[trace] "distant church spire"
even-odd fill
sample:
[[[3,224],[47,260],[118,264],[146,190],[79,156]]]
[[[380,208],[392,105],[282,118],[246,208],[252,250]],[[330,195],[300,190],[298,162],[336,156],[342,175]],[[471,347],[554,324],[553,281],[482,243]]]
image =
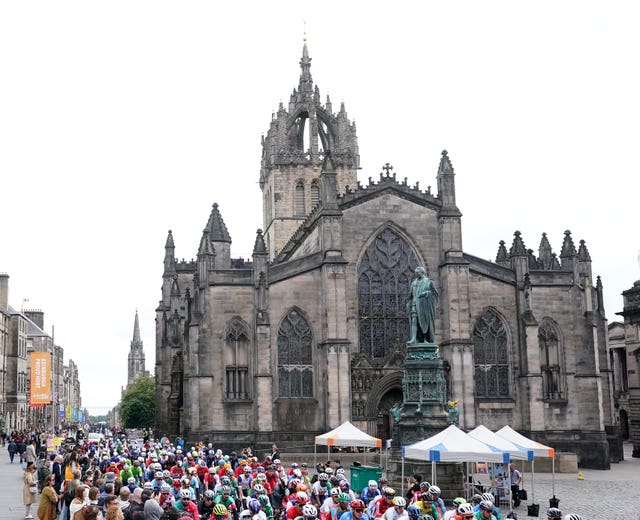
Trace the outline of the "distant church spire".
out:
[[[128,371],[127,386],[131,385],[139,377],[148,375],[148,373],[145,369],[145,356],[143,348],[143,343],[141,339],[140,333],[138,313],[136,309],[134,324],[133,338],[130,345],[130,351],[128,357]]]

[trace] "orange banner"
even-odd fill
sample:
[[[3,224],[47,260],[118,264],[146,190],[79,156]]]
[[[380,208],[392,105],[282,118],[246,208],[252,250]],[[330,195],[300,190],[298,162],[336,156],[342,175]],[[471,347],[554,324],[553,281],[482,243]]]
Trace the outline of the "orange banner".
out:
[[[32,405],[38,405],[49,404],[51,400],[51,354],[44,352],[31,352],[30,392],[30,401]]]

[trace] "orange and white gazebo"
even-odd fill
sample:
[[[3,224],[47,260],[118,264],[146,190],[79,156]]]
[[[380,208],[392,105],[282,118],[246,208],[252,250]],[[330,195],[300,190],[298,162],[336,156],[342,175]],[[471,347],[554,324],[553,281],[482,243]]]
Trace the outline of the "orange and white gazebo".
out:
[[[381,439],[372,436],[361,430],[348,421],[338,427],[324,434],[315,437],[314,445],[314,452],[317,445],[327,445],[327,454],[332,446],[349,447],[363,447],[382,448],[382,443]]]

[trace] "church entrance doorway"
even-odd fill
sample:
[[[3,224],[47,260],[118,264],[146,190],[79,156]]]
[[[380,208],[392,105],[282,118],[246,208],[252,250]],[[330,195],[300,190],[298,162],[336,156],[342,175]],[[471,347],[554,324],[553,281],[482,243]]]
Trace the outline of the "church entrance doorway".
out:
[[[620,410],[620,423],[621,435],[623,440],[628,440],[629,438],[629,426],[628,415],[626,411],[624,410]]]
[[[403,403],[403,394],[401,388],[395,387],[385,393],[379,401],[377,415],[377,420],[376,437],[380,438],[384,444],[387,440],[392,438],[391,428],[392,426],[392,420],[389,410],[393,407],[396,402]]]

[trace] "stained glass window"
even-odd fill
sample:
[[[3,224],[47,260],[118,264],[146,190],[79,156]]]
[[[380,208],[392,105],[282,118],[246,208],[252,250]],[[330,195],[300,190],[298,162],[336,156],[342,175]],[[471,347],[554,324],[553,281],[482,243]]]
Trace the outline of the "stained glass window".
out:
[[[387,228],[378,234],[365,251],[358,267],[359,329],[360,352],[372,358],[383,358],[389,352],[393,352],[398,348],[402,350],[409,337],[409,321],[405,306],[414,270],[419,264],[418,257],[408,242],[390,228]]]
[[[510,396],[509,379],[508,346],[508,339],[506,327],[502,319],[495,311],[488,309],[476,321],[473,334],[474,344],[475,386],[477,397],[492,398],[504,398]]]
[[[539,327],[538,338],[540,353],[540,359],[541,371],[543,379],[543,399],[558,400],[565,398],[565,391],[564,376],[562,366],[562,359],[560,343],[560,335],[556,326],[550,319],[544,319]]]
[[[280,397],[313,397],[312,341],[312,331],[307,321],[295,310],[291,310],[283,320],[278,331],[278,385]]]
[[[240,319],[234,318],[227,327],[224,356],[225,366],[225,397],[229,400],[244,400],[249,399],[250,395],[249,388],[248,365],[248,344],[249,346],[248,334],[246,325]]]

